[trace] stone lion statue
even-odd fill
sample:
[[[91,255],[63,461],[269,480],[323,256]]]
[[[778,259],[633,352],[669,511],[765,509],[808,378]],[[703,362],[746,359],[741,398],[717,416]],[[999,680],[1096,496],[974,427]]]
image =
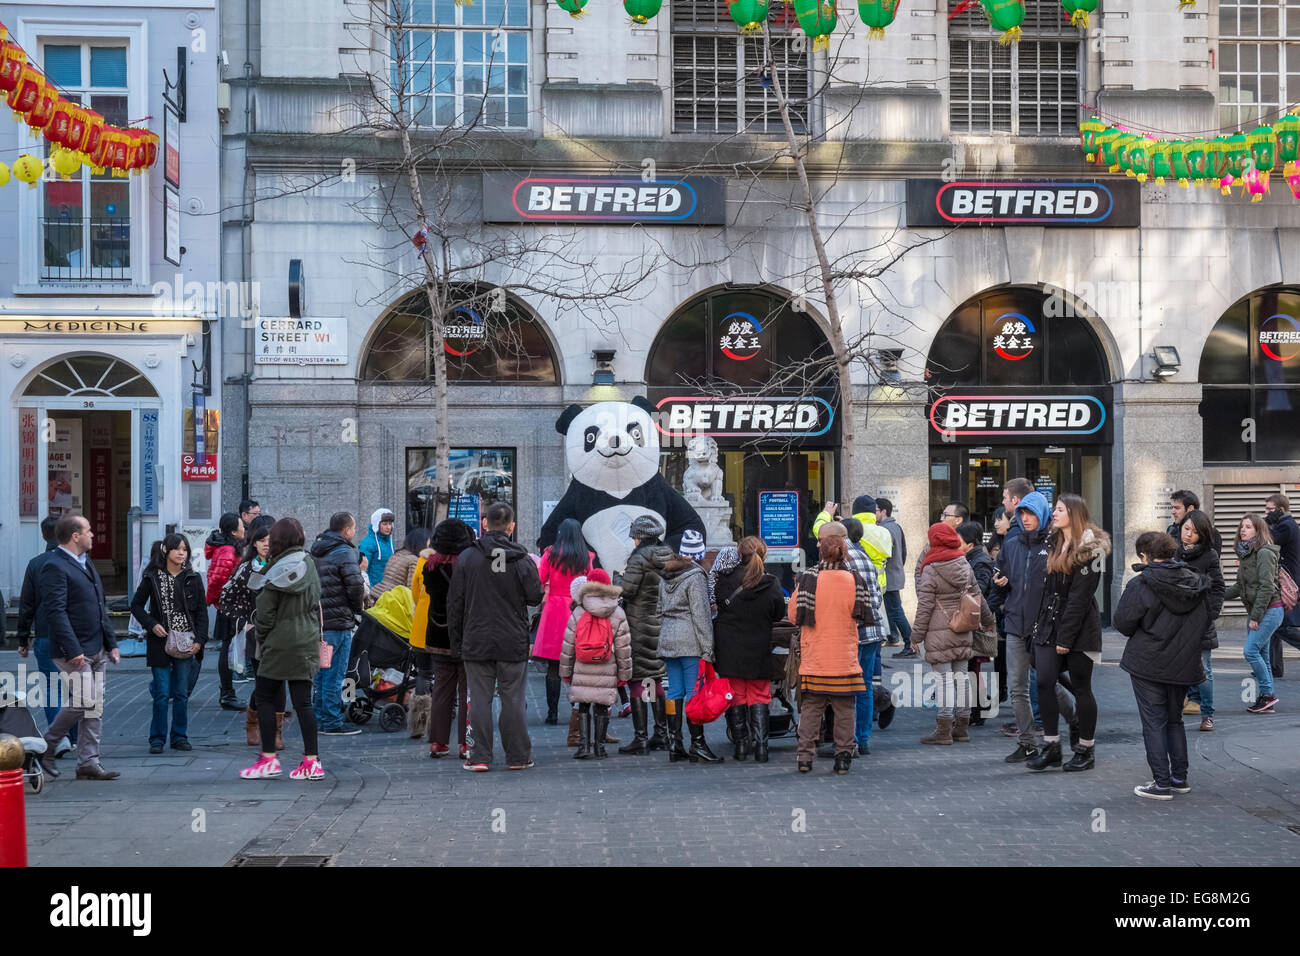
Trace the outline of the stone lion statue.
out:
[[[689,440],[686,450],[688,465],[683,476],[683,494],[688,502],[714,501],[722,502],[724,473],[718,464],[718,445],[713,438],[706,436],[695,436]]]

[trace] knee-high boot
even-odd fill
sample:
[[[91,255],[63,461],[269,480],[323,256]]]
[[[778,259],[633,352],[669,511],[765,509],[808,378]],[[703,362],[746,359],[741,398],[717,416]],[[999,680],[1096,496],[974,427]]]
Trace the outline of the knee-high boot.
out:
[[[733,743],[733,759],[740,761],[745,760],[749,754],[750,746],[748,727],[748,708],[744,705],[734,705],[726,711],[727,726]]]
[[[630,703],[632,720],[634,728],[634,738],[629,744],[619,748],[618,753],[625,754],[644,755],[649,753],[647,729],[648,729],[649,709],[646,701],[642,698],[634,698]]]
[[[748,721],[755,763],[768,763],[769,755],[768,737],[769,731],[769,704],[758,704],[748,706]]]
[[[673,708],[666,708],[667,739],[668,738],[667,746],[670,762],[676,762],[689,758],[683,743],[682,730],[684,715],[684,700],[673,700]]]
[[[652,751],[669,749],[669,740],[668,723],[666,717],[666,700],[661,696],[657,696],[653,703],[653,717],[654,723],[653,732],[648,741],[648,750]]]

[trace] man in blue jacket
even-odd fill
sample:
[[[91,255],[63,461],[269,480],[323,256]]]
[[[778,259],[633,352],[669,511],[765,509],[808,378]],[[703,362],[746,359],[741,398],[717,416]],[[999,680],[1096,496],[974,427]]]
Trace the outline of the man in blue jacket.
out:
[[[997,561],[1002,574],[994,578],[994,583],[1004,594],[1003,601],[1009,695],[1017,721],[1019,744],[1014,752],[1005,758],[1008,763],[1020,763],[1037,754],[1037,739],[1029,694],[1031,665],[1030,638],[1041,604],[1046,580],[1048,551],[1046,542],[1050,524],[1050,508],[1045,497],[1036,490],[1026,494],[1016,505],[1014,528],[1019,524],[1020,533],[1007,535]],[[1073,703],[1059,683],[1056,687],[1061,714],[1069,726],[1075,724]]]
[[[46,754],[41,758],[42,768],[52,777],[59,776],[53,757],[57,743],[68,733],[74,723],[78,725],[78,756],[77,779],[112,780],[121,774],[105,770],[99,762],[105,673],[109,659],[118,664],[120,656],[106,606],[102,582],[88,556],[93,544],[93,532],[87,519],[79,515],[64,514],[54,528],[59,546],[51,551],[39,574],[40,606],[48,629],[54,663],[61,673],[71,678],[59,684],[70,692],[65,705],[45,734]]]

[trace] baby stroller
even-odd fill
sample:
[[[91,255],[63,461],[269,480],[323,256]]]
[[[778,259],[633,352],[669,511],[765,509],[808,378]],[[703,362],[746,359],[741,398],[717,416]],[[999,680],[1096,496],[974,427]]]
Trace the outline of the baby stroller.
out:
[[[782,737],[797,733],[796,709],[791,702],[787,677],[791,640],[799,631],[795,626],[782,622],[775,625],[772,630],[771,667],[771,690],[772,704],[769,709],[769,738]],[[732,740],[731,727],[726,730],[728,739]],[[779,702],[781,709],[775,708]]]
[[[38,729],[31,711],[26,705],[26,694],[16,691],[12,700],[0,694],[0,733],[12,734],[18,738],[24,751],[23,776],[35,794],[43,790],[45,776],[39,760],[46,752],[46,743]]]
[[[353,637],[344,687],[346,713],[349,720],[358,725],[365,725],[378,709],[380,728],[386,732],[396,732],[406,727],[407,717],[405,701],[415,682],[415,653],[409,642],[413,614],[412,597],[409,588],[398,586],[385,593],[374,606],[363,613],[361,622]],[[387,678],[401,675],[397,681]]]

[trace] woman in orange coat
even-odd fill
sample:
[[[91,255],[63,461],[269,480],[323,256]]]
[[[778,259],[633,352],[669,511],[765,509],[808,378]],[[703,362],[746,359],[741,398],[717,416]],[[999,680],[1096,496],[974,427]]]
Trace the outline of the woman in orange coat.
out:
[[[800,714],[797,759],[799,773],[811,772],[821,728],[821,717],[827,705],[833,709],[836,753],[834,767],[836,774],[847,774],[855,746],[855,696],[868,690],[858,660],[858,626],[874,624],[867,584],[846,564],[848,541],[843,523],[829,522],[819,529],[819,565],[800,575],[788,605],[787,618],[800,627]]]

